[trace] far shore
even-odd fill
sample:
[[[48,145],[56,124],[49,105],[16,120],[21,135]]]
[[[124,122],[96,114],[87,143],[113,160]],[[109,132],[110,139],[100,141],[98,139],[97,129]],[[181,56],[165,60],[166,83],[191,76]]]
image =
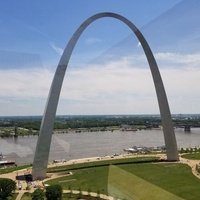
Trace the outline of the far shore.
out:
[[[116,126],[96,127],[86,128],[88,127],[76,128],[58,129],[54,129],[53,132],[53,134],[62,134],[73,133],[98,132],[112,132],[116,131],[129,132],[134,132],[142,130],[161,130],[162,128],[161,126],[157,127],[148,127],[144,125],[138,126],[140,125],[135,125],[137,126],[125,126],[127,127],[120,126]],[[37,135],[39,134],[39,130],[30,129],[19,127],[18,126],[16,130],[16,127],[0,127],[0,138],[12,137],[27,136],[33,135]]]

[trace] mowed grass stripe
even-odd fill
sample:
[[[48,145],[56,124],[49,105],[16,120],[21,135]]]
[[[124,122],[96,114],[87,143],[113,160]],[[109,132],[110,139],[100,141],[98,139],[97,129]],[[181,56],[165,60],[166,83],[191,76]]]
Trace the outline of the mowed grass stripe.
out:
[[[112,196],[117,197],[121,199],[134,200],[147,200],[151,199],[156,200],[185,200],[153,184],[139,177],[120,168],[116,166],[111,165],[109,168],[108,181],[108,194]]]
[[[195,160],[200,160],[200,153],[198,152],[193,152],[195,153],[190,153],[182,155],[181,157],[188,159]]]
[[[160,162],[159,158],[155,156],[149,156],[151,157],[145,156],[147,157],[139,157],[123,158],[119,159],[101,160],[83,163],[66,164],[66,165],[57,166],[49,168],[47,170],[48,173],[63,172],[69,170],[75,170],[89,168],[99,167],[103,167],[111,165],[118,165],[136,163],[147,163],[156,162]]]
[[[166,191],[186,200],[196,200],[200,199],[200,180],[192,174],[190,167],[184,164],[176,163],[144,163],[138,164],[133,163],[129,164],[116,165],[119,167],[123,170],[128,172],[128,174],[132,174]],[[67,189],[71,188],[71,189],[87,191],[89,190],[95,192],[99,192],[103,194],[108,194],[108,188],[111,190],[110,186],[108,187],[109,175],[109,166],[101,166],[95,167],[91,168],[88,168],[73,170],[73,175],[61,177],[62,178],[53,179],[46,182],[48,184],[62,184],[63,189]],[[64,182],[70,179],[77,179],[75,181]],[[60,183],[59,181],[65,181]],[[145,187],[141,189],[145,190]]]

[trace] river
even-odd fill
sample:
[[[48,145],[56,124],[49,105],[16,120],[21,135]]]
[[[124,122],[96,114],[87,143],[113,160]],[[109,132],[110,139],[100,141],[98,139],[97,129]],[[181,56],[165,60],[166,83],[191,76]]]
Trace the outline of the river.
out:
[[[73,159],[91,157],[96,156],[100,156],[111,155],[117,153],[123,153],[123,149],[134,146],[147,146],[147,147],[164,145],[164,141],[163,134],[162,130],[144,130],[132,132],[128,132],[117,130],[113,132],[87,132],[77,133],[71,132],[63,134],[54,134],[52,138],[51,148],[50,150],[49,161],[56,159],[64,159],[69,160]],[[33,158],[37,140],[38,136],[23,136],[25,137],[11,138],[0,138],[0,152],[4,155],[6,160],[15,160],[17,164],[29,164],[33,162]],[[200,128],[193,128],[190,132],[186,132],[182,129],[176,129],[175,132],[177,140],[178,148],[184,147],[191,147],[200,146]]]

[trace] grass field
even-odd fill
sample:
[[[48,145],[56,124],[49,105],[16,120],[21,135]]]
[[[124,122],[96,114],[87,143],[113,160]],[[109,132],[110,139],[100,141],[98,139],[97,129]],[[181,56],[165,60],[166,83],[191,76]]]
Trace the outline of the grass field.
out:
[[[159,193],[165,196],[168,194],[168,199],[176,200],[180,200],[181,198],[185,200],[195,200],[200,199],[200,180],[191,174],[191,169],[187,165],[174,163],[158,163],[154,164],[150,163],[133,163],[129,164],[117,165],[118,172],[114,169],[115,173],[112,172],[112,166],[104,166],[89,168],[75,170],[73,175],[60,178],[52,180],[47,182],[49,184],[58,184],[62,185],[63,189],[67,189],[71,188],[73,189],[98,192],[107,194],[109,193],[116,192],[116,184],[112,183],[116,182],[114,178],[118,177],[118,185],[117,189],[118,195],[126,195],[124,198],[128,199],[127,195],[131,195],[126,191],[134,191],[134,199],[138,199],[149,200],[150,195],[152,194],[152,190],[157,191],[154,193]],[[131,180],[128,182],[121,178],[127,176],[120,176],[120,173],[128,174],[126,180],[133,175]],[[138,193],[136,192],[145,190],[145,197],[141,196],[144,192]],[[134,190],[133,187],[138,186],[138,189]],[[123,183],[121,187],[119,183]],[[160,199],[166,200],[165,199],[160,197]]]
[[[122,166],[122,170],[123,169],[153,184],[162,188],[167,191],[185,199],[190,200],[195,200],[200,199],[200,194],[199,190],[200,186],[200,180],[193,175],[189,166],[183,164],[167,163],[163,163],[159,164],[154,164],[134,165],[131,167],[127,165],[128,166]]]
[[[159,158],[154,156],[151,156],[147,157],[136,157],[128,158],[116,159],[97,161],[85,163],[74,164],[61,166],[57,166],[49,168],[47,170],[48,173],[63,172],[63,171],[88,168],[92,168],[97,166],[101,166],[116,165],[124,163],[122,164],[138,163],[159,162]]]
[[[15,200],[18,194],[19,193],[13,193],[12,196],[8,197],[8,200]]]
[[[182,155],[181,157],[188,159],[195,160],[200,160],[200,152],[194,152],[196,153],[191,153]]]
[[[21,199],[22,200],[31,200],[32,198],[31,199],[31,194],[27,192],[25,193],[24,193]]]
[[[112,196],[117,198],[130,200],[135,199],[135,200],[140,199],[167,200],[183,200],[183,199],[168,191],[164,190],[164,189],[149,182],[119,167],[114,166],[110,166],[109,170],[108,185],[108,193]]]
[[[100,193],[107,194],[107,187],[108,171],[109,167],[107,166],[103,166],[99,167],[87,168],[74,171],[72,176],[62,177],[58,179],[54,179],[46,182],[48,183],[46,184],[60,184],[63,188],[64,189],[71,189],[87,191],[89,190],[94,192],[98,192],[99,191]]]
[[[21,166],[12,166],[5,168],[0,168],[0,174],[3,174],[12,172],[18,170],[25,169],[29,167],[31,167],[31,165],[25,165]]]

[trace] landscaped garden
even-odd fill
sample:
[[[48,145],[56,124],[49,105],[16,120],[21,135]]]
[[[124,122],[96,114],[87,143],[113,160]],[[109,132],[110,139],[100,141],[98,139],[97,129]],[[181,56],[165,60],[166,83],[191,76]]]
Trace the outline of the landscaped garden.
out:
[[[157,194],[160,188],[160,194],[162,197],[162,194],[166,195],[166,191],[169,195],[174,195],[174,199],[180,199],[195,200],[200,199],[200,194],[199,190],[200,186],[200,180],[193,175],[189,166],[183,164],[173,163],[133,163],[129,164],[118,164],[117,166],[119,173],[122,170],[127,173],[130,178],[133,173],[133,180],[131,181],[126,180],[122,188],[126,191],[133,190],[140,182],[142,187],[137,189],[143,190],[143,195],[146,190],[146,198],[149,195],[148,190],[145,186],[150,187],[157,188]],[[65,189],[72,189],[86,191],[91,191],[99,193],[107,194],[112,193],[112,184],[112,171],[109,166],[98,166],[87,168],[74,170],[72,175],[66,176],[45,182],[50,185],[53,184],[59,184]],[[120,175],[117,181],[122,181],[122,177]],[[136,183],[138,183],[134,185],[130,185],[129,182]],[[114,176],[118,176],[117,170]],[[163,200],[168,198],[161,197]],[[139,193],[134,196],[140,195]],[[119,192],[120,188],[117,189]],[[123,191],[120,192],[123,193]]]
[[[80,198],[85,199],[96,200],[100,200],[100,194],[104,194],[128,200],[137,199],[150,200],[148,199],[161,200],[195,200],[200,199],[200,194],[199,190],[200,186],[200,180],[192,174],[191,169],[188,165],[177,163],[162,162],[156,157],[137,157],[133,158],[125,158],[119,159],[101,160],[94,162],[80,163],[62,166],[56,166],[48,169],[48,172],[54,173],[61,172],[62,177],[47,181],[44,183],[52,186],[57,185],[61,186],[63,190],[68,190],[69,194],[65,193],[62,194],[62,199],[64,200],[68,199],[73,200]],[[22,198],[22,200],[32,200],[32,195],[29,193],[25,193]],[[89,197],[92,192],[96,193],[98,197]],[[194,154],[200,154],[198,153],[193,153],[189,154],[184,154],[190,157]],[[72,194],[74,190],[79,191],[79,194]],[[88,195],[83,196],[83,191],[87,192]],[[9,199],[15,199],[16,195],[15,195]],[[46,192],[45,190],[44,195],[45,197]]]

